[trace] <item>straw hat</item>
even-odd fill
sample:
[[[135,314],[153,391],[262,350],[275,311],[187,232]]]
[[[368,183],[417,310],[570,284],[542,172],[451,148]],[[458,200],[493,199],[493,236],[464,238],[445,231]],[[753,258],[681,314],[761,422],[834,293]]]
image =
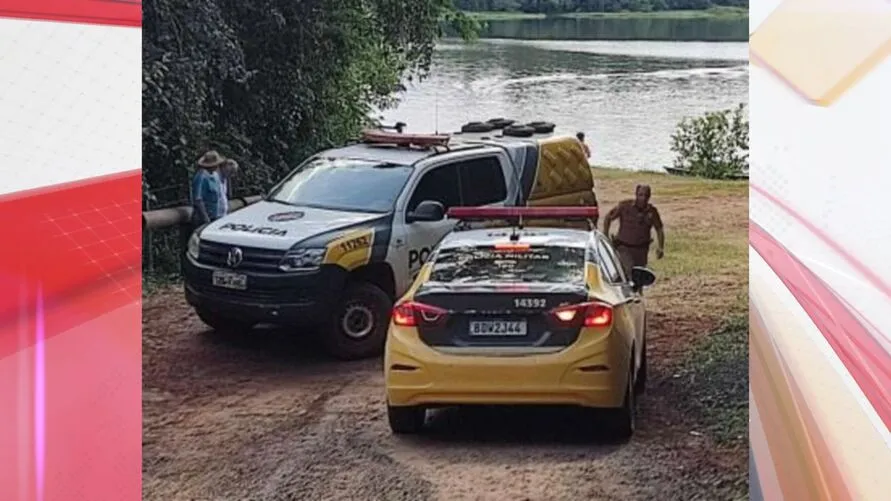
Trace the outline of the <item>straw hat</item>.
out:
[[[206,168],[213,168],[218,167],[223,164],[227,160],[221,154],[214,150],[212,150],[207,152],[199,159],[197,163],[199,167]]]

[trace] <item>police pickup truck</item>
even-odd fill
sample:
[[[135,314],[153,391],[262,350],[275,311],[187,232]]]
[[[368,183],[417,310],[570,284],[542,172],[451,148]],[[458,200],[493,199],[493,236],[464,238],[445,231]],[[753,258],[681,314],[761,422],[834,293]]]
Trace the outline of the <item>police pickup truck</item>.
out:
[[[183,265],[186,297],[204,323],[218,331],[245,332],[259,324],[314,327],[330,355],[343,359],[359,359],[381,354],[393,304],[410,286],[413,279],[437,243],[454,228],[455,222],[445,216],[452,206],[596,205],[591,172],[581,144],[575,138],[536,134],[521,138],[492,133],[491,137],[471,136],[410,135],[368,131],[359,143],[318,153],[294,169],[261,200],[198,229],[190,237]]]

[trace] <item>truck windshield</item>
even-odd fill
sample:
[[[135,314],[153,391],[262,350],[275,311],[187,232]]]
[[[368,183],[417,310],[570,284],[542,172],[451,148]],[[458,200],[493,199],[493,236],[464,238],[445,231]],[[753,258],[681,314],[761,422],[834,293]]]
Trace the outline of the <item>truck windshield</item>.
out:
[[[393,211],[397,199],[413,170],[410,166],[347,158],[328,158],[318,157],[308,161],[293,171],[268,195],[267,200],[293,205],[333,210],[380,213]]]
[[[430,281],[443,283],[524,282],[580,284],[584,283],[586,250],[582,248],[555,246],[542,246],[505,250],[490,246],[469,246],[441,249],[436,255],[431,272]]]

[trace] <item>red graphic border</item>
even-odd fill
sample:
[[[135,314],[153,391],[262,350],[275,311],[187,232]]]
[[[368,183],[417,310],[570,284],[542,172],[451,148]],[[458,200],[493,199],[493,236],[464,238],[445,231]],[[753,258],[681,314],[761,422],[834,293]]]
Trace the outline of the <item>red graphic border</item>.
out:
[[[134,1],[126,0],[1,0],[0,5],[0,17],[24,19],[43,21],[79,23],[128,27],[141,27],[142,21],[142,2],[138,0]]]

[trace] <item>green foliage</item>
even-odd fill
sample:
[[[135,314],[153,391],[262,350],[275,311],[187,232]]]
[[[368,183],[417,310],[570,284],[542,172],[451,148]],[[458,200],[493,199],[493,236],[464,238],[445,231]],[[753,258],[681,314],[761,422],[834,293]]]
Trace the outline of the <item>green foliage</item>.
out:
[[[684,406],[694,412],[710,435],[721,443],[746,443],[748,435],[748,319],[747,314],[739,314],[727,318],[722,326],[694,346],[688,358],[684,362],[675,379],[678,386],[683,388]]]
[[[679,123],[675,132],[672,136],[671,150],[675,153],[674,167],[686,170],[695,175],[712,179],[726,179],[748,171],[749,125],[744,104],[740,104],[737,108],[708,113],[696,118],[686,118]]]
[[[238,160],[242,170],[234,185],[237,196],[263,192],[306,157],[326,147],[344,143],[355,136],[373,110],[391,107],[404,79],[423,78],[429,70],[435,43],[447,23],[465,37],[473,36],[478,24],[453,8],[451,0],[257,0],[145,0],[143,4],[143,202],[152,208],[180,204],[188,200],[188,187],[196,159],[207,149],[215,149]],[[169,246],[175,238],[158,238],[148,247]]]
[[[700,10],[725,7],[748,8],[748,0],[456,0],[455,4],[459,9],[472,12],[520,12],[546,14],[561,14],[579,12],[644,12],[670,10]]]
[[[745,455],[745,449],[749,441],[749,368],[748,317],[745,312],[727,317],[720,327],[695,343],[686,357],[674,370],[669,384],[673,391],[672,401],[676,408],[682,409],[686,417],[691,420],[691,435],[708,437],[726,450]],[[748,500],[748,476],[745,470],[705,467],[690,473],[697,477],[701,485],[709,485],[716,491],[705,499]]]

